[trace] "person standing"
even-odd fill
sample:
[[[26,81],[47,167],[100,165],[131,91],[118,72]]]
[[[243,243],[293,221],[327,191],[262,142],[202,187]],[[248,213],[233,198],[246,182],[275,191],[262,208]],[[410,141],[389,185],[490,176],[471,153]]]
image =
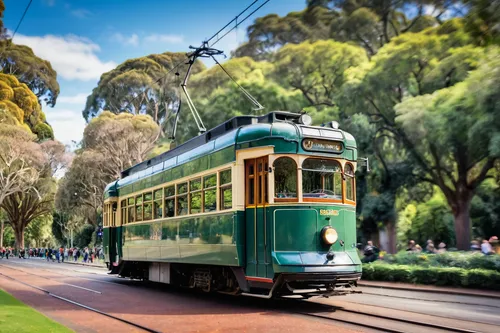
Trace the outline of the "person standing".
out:
[[[364,249],[364,257],[362,260],[363,263],[367,263],[376,261],[378,259],[378,255],[380,251],[376,246],[374,246],[372,241],[368,241],[367,244],[367,245]]]
[[[481,247],[481,252],[486,255],[489,255],[494,254],[493,248],[492,247],[488,240],[484,239],[482,242]]]

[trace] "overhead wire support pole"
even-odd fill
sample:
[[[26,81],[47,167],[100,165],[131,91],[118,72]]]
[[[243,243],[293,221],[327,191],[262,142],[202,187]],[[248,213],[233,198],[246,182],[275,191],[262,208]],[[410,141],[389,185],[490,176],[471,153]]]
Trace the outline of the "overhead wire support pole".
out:
[[[242,92],[256,107],[254,110],[257,111],[264,109],[264,106],[261,105],[256,98],[255,98],[245,89],[238,83],[216,59],[212,54],[212,58],[215,62],[224,72],[237,86]]]

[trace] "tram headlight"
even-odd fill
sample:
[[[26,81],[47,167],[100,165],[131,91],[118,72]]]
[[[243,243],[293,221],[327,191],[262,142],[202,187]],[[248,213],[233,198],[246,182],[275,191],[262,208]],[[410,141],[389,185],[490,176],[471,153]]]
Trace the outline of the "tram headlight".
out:
[[[311,116],[310,116],[306,114],[302,114],[299,119],[299,122],[304,125],[308,126],[312,124],[312,120]]]
[[[326,226],[322,229],[321,233],[321,237],[324,242],[329,245],[330,245],[334,244],[337,240],[338,239],[338,235],[335,229],[334,229],[330,226]]]

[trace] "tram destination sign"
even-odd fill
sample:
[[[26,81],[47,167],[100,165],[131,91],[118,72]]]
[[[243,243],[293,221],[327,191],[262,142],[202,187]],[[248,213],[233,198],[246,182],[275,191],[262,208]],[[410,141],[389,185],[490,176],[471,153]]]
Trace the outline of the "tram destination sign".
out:
[[[343,145],[341,142],[318,139],[307,138],[302,140],[302,145],[304,150],[311,151],[323,152],[332,153],[341,153],[343,150]]]

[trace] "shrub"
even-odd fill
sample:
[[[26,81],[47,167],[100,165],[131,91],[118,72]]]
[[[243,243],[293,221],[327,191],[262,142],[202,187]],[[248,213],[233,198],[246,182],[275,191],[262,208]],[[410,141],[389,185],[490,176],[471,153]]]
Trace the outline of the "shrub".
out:
[[[409,253],[405,251],[392,255],[385,255],[384,262],[402,265],[415,265],[423,267],[453,267],[471,269],[479,269],[494,270],[500,272],[500,256],[496,255],[486,256],[480,253],[466,252],[447,252],[440,254],[421,254]]]
[[[428,267],[401,265],[376,262],[375,263],[363,264],[363,274],[362,279],[367,280],[390,281],[432,285],[478,288],[487,289],[500,290],[500,273],[494,270],[476,269],[469,269],[453,267]]]

